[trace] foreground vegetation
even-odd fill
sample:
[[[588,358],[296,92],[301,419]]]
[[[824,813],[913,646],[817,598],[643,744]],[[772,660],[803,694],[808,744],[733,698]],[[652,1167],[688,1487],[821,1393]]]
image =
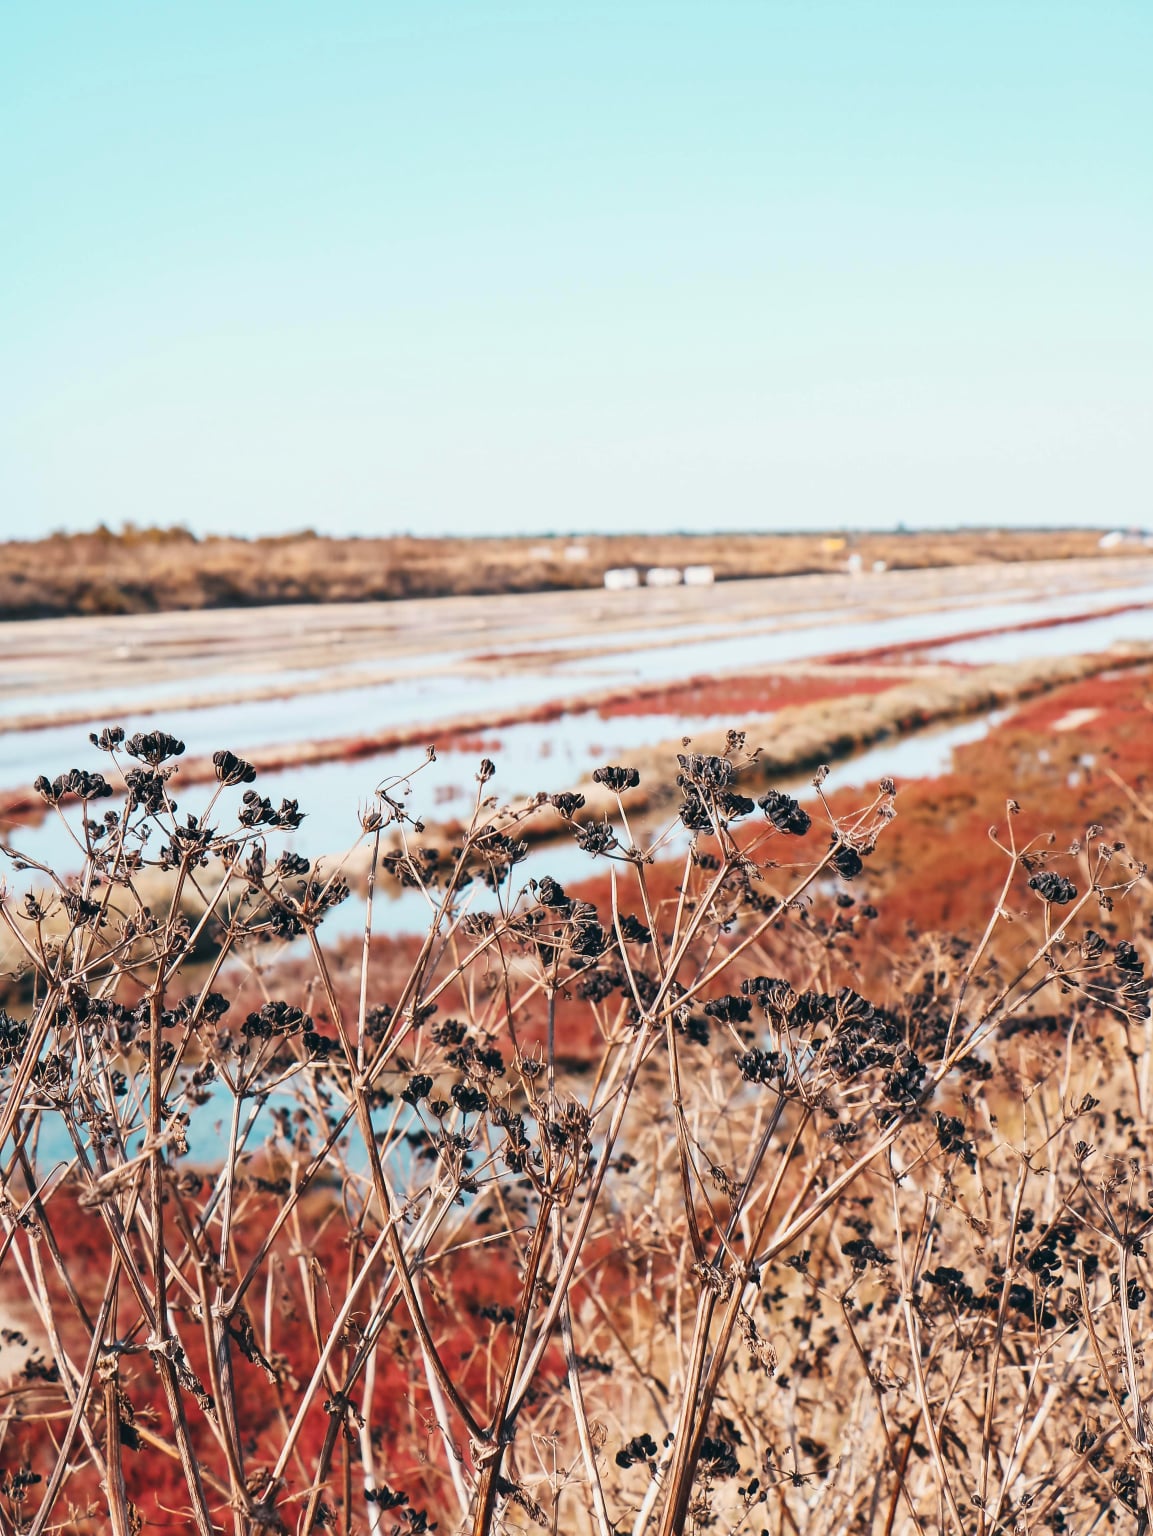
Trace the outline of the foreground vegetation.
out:
[[[184,745],[163,734],[104,733],[108,773],[40,780],[37,793],[75,828],[84,867],[78,880],[39,871],[34,894],[0,907],[22,961],[0,1037],[4,1079],[0,1279],[12,1364],[0,1444],[0,1530],[442,1531],[964,1533],[1145,1528],[1153,1487],[1144,1331],[1152,1202],[1145,1156],[1150,1119],[1149,884],[1138,858],[1149,806],[1126,776],[1142,750],[1139,678],[1076,683],[1116,731],[1118,788],[1102,823],[1041,835],[1037,806],[999,803],[978,891],[958,854],[999,793],[986,779],[916,795],[910,836],[889,781],[862,804],[820,799],[817,818],[761,782],[742,737],[665,765],[675,820],[637,848],[629,805],[653,789],[628,768],[601,769],[604,816],[566,794],[501,810],[482,762],[474,818],[455,845],[427,848],[402,784],[383,784],[363,819],[376,870],[358,943],[321,941],[325,917],[349,895],[339,863],[315,868],[277,848],[302,812],[261,798],[249,764],[218,752],[219,796],[201,822],[177,814],[171,777]],[[546,821],[581,845],[594,880],[517,879],[534,826]],[[382,883],[424,893],[429,925],[407,942],[381,936]],[[1044,814],[1073,815],[1073,769],[1053,757]]]
[[[850,549],[868,566],[880,559],[897,570],[984,562],[1131,556],[1146,559],[1151,551],[1138,543],[1101,550],[1099,530],[967,531],[952,533],[860,534],[847,541],[815,534],[635,536],[526,539],[328,539],[310,533],[265,539],[195,538],[184,529],[127,529],[117,534],[108,530],[0,545],[0,618],[29,618],[76,614],[116,614],[293,603],[324,603],[601,587],[606,568],[711,564],[718,579],[844,571]]]

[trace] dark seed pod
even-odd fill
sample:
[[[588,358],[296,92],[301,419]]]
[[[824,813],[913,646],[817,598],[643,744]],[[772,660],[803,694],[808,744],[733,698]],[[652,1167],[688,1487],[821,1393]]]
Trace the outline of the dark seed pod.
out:
[[[549,796],[550,803],[558,812],[562,816],[569,820],[580,809],[585,805],[585,797],[578,792],[561,792]]]
[[[184,742],[164,731],[137,733],[126,741],[125,750],[131,756],[157,767],[169,758],[183,755],[186,749]]]
[[[807,833],[811,826],[811,819],[794,798],[778,790],[769,790],[758,802],[770,822],[781,832],[797,836],[801,836]]]
[[[1044,871],[1032,876],[1028,883],[1031,889],[1035,890],[1045,901],[1055,905],[1065,905],[1076,899],[1077,891],[1073,882],[1053,871]]]
[[[832,860],[833,865],[839,875],[845,879],[851,879],[861,873],[863,865],[860,855],[856,850],[846,845],[842,845],[835,853]]]
[[[248,784],[252,783],[256,776],[256,768],[250,763],[227,750],[220,750],[213,754],[213,763],[217,779],[222,785],[229,786],[243,783]]]
[[[618,793],[638,786],[640,781],[639,771],[631,767],[609,765],[595,769],[592,775],[593,782],[603,785],[611,791]]]

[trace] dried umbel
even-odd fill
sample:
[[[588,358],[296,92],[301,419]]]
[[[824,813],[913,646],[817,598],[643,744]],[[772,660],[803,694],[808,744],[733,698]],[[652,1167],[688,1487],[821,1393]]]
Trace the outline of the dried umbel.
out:
[[[1077,890],[1072,881],[1053,871],[1043,871],[1032,876],[1027,884],[1045,901],[1057,905],[1067,905],[1076,899]]]
[[[212,759],[217,779],[222,785],[229,786],[240,784],[250,784],[255,781],[256,771],[254,766],[228,750],[221,750],[214,753]]]
[[[135,734],[122,743],[128,755],[141,760],[156,768],[171,758],[182,756],[186,750],[184,742],[164,731],[153,731]]]
[[[67,773],[59,775],[51,781],[43,774],[34,781],[34,789],[49,806],[57,806],[68,797],[84,800],[107,798],[113,794],[113,790],[103,775],[74,768]]]
[[[572,819],[576,812],[585,806],[585,796],[578,792],[563,792],[549,796],[549,803],[566,819]]]
[[[426,843],[397,785],[382,785],[347,857],[309,858],[279,844],[303,824],[301,804],[262,795],[252,765],[226,750],[212,756],[217,785],[200,815],[176,812],[178,741],[107,728],[108,775],[47,781],[52,814],[74,819],[84,866],[0,903],[20,965],[0,1013],[0,1298],[12,1327],[0,1515],[13,1528],[133,1531],[143,1519],[194,1530],[331,1529],[678,1533],[689,1529],[926,1532],[1062,1531],[1145,1516],[1148,1473],[1133,1450],[1152,1383],[1140,1347],[1153,1219],[1147,1145],[1148,884],[1112,850],[1082,852],[1075,883],[1010,838],[986,933],[874,935],[896,876],[883,863],[893,784],[851,810],[764,790],[738,731],[726,756],[682,754],[661,786],[679,808],[673,827],[642,825],[625,806],[589,819],[578,791],[503,808],[483,767],[469,825]],[[428,910],[424,932],[391,934],[388,895],[403,888]],[[608,767],[598,782],[623,797],[633,771]],[[86,820],[92,798],[111,802],[103,824]]]
[[[804,836],[811,828],[811,818],[799,805],[796,800],[784,793],[776,790],[770,790],[757,801],[767,817],[779,831],[796,836]]]
[[[594,770],[592,776],[593,782],[604,785],[608,789],[619,794],[640,784],[640,773],[635,767],[605,766]]]

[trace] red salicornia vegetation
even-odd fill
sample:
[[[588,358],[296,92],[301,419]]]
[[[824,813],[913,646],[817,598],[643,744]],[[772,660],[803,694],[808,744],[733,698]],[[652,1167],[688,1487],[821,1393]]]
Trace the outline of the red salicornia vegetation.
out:
[[[11,964],[0,1022],[0,1286],[6,1378],[0,1427],[0,1531],[298,1532],[863,1533],[1087,1532],[1111,1524],[1144,1529],[1153,1492],[1153,1369],[1143,1352],[1152,1204],[1145,1152],[1151,1112],[1147,881],[1128,851],[1091,828],[1072,847],[1017,845],[1012,804],[999,831],[1005,874],[984,933],[909,932],[900,950],[871,943],[867,865],[896,810],[891,782],[852,815],[836,817],[819,793],[813,815],[776,789],[752,799],[756,762],[735,733],[724,756],[681,755],[677,821],[658,833],[629,823],[633,768],[600,769],[617,813],[593,820],[575,792],[500,807],[482,762],[473,820],[453,844],[430,847],[400,783],[377,791],[356,850],[319,866],[282,847],[302,819],[296,802],[269,803],[243,759],[217,753],[218,787],[200,816],[176,811],[174,737],[106,730],[107,775],[77,770],[36,786],[76,838],[75,878],[19,859],[0,908]],[[397,887],[427,913],[419,934],[388,933]],[[322,927],[354,882],[363,890],[363,925]]]

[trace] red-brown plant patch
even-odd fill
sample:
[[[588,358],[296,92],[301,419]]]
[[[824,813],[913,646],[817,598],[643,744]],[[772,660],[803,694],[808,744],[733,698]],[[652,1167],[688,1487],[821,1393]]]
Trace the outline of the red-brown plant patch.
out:
[[[739,720],[749,714],[770,712],[788,705],[813,702],[823,699],[884,692],[903,679],[883,675],[840,678],[823,674],[768,673],[716,678],[702,676],[630,699],[624,698],[602,705],[598,712],[604,717],[680,714],[687,716],[722,716]]]

